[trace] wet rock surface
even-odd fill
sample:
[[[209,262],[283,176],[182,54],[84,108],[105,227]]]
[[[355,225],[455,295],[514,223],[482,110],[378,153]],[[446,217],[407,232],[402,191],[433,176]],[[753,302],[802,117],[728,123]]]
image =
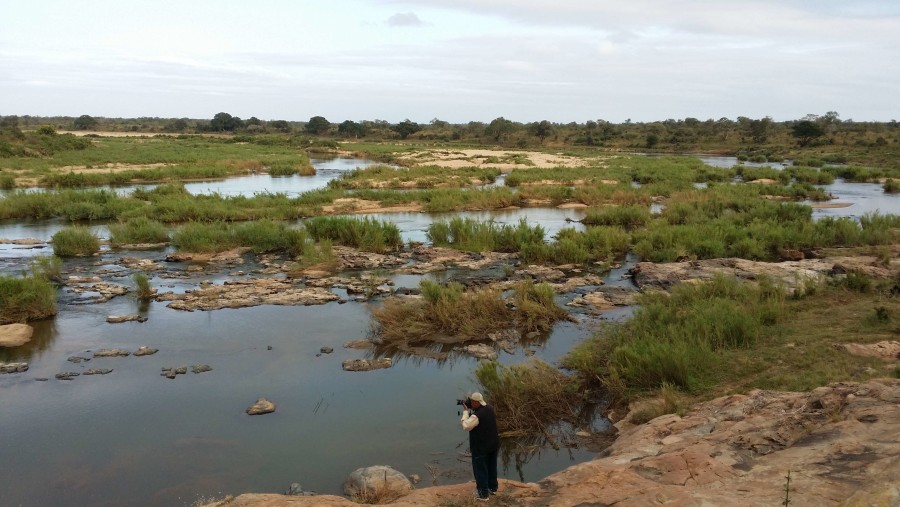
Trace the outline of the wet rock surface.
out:
[[[91,277],[84,277],[72,275],[68,277],[65,282],[67,290],[80,296],[76,303],[87,304],[92,304],[105,303],[115,297],[123,295],[128,293],[129,289],[125,286],[113,284],[105,282],[99,277],[95,276]]]
[[[32,327],[26,324],[16,323],[17,324],[0,325],[0,347],[15,347],[23,345],[31,340],[34,331]]]
[[[59,373],[55,374],[55,378],[59,380],[71,380],[75,377],[80,376],[80,372],[61,372],[63,373]]]
[[[392,366],[392,358],[381,358],[379,359],[355,359],[342,361],[342,370],[357,372],[389,368]]]
[[[271,413],[276,410],[276,405],[272,401],[265,398],[259,398],[255,403],[246,409],[246,413],[249,415],[261,415]]]
[[[188,370],[188,366],[180,366],[176,367],[162,367],[160,376],[164,376],[170,379],[175,379],[177,375],[185,375]]]
[[[197,374],[212,371],[212,369],[209,365],[203,364],[196,364],[191,366],[191,369],[192,373]]]
[[[492,346],[485,344],[471,344],[460,348],[463,352],[475,358],[489,360],[496,360],[498,356],[497,352]]]
[[[302,288],[295,286],[292,281],[283,279],[259,278],[253,279],[229,280],[220,285],[207,284],[198,289],[182,294],[165,293],[156,298],[160,300],[172,300],[167,306],[174,309],[190,311],[197,310],[207,311],[228,308],[242,308],[266,304],[279,305],[316,305],[338,300],[338,296],[326,289],[315,287]]]

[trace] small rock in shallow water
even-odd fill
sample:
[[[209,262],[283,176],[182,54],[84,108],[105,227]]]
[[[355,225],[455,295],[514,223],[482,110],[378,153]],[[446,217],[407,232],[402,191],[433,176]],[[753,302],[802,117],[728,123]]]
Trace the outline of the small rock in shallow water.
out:
[[[276,405],[271,401],[265,398],[259,398],[254,404],[246,409],[246,413],[249,415],[260,415],[270,413],[276,411]]]
[[[342,363],[343,370],[348,371],[369,371],[379,369],[390,368],[392,365],[392,358],[382,358],[380,359],[375,359],[371,360],[365,359],[359,359],[347,360]]]
[[[333,348],[332,347],[324,346],[322,348],[321,346],[320,352],[324,354],[329,354],[333,352]]]
[[[96,368],[92,368],[84,372],[84,375],[105,375],[113,371],[112,369]]]
[[[90,361],[90,358],[86,357],[78,356],[72,356],[66,359],[69,360],[67,361],[74,363],[78,363]]]
[[[285,495],[290,496],[314,496],[317,494],[312,491],[305,491],[299,483],[292,483],[288,489],[285,493]]]
[[[191,366],[191,371],[196,374],[200,373],[205,372],[211,371],[212,369],[209,365],[203,364],[197,364]]]
[[[134,356],[141,356],[150,355],[154,354],[158,352],[158,349],[146,346],[140,346],[138,350],[134,353]]]
[[[0,373],[19,373],[27,371],[29,367],[28,364],[29,363],[22,362],[18,363],[0,363]]]
[[[148,320],[147,318],[139,315],[111,315],[106,318],[107,323],[122,323],[127,322],[134,321],[142,323]]]
[[[93,353],[93,357],[122,357],[129,356],[131,352],[121,349],[100,349]]]
[[[56,378],[60,380],[71,380],[75,377],[80,375],[80,373],[76,372],[62,372],[64,373],[59,373],[55,375],[55,379]]]
[[[36,381],[44,382],[49,380],[48,378],[44,377],[40,377],[33,379]]]

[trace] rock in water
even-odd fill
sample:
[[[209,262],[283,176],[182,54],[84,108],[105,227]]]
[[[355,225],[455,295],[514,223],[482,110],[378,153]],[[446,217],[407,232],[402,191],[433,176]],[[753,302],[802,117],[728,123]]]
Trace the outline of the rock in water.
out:
[[[320,348],[320,353],[325,354],[329,354],[333,352],[333,348],[332,347],[324,346]]]
[[[286,490],[285,495],[292,496],[315,496],[316,492],[303,490],[302,486],[296,482],[291,484],[287,491]]]
[[[158,352],[158,349],[146,346],[140,346],[138,350],[134,353],[134,356],[141,356],[150,355],[154,354]]]
[[[8,374],[9,373],[19,373],[27,371],[29,367],[28,363],[21,362],[19,363],[0,363],[0,373]]]
[[[105,375],[113,371],[112,369],[100,368],[92,368],[84,372],[84,375]]]
[[[258,415],[270,413],[276,411],[276,405],[271,401],[265,398],[259,398],[254,404],[246,409],[246,413],[249,415]]]
[[[497,353],[495,349],[489,345],[485,344],[472,344],[466,346],[462,349],[465,353],[479,359],[496,360],[497,358]]]
[[[344,492],[349,496],[363,496],[367,493],[378,492],[390,492],[399,496],[412,490],[413,486],[409,479],[403,474],[392,467],[381,465],[377,465],[358,469],[352,473],[344,483]]]
[[[131,352],[121,349],[101,349],[93,352],[93,357],[122,357],[129,356]]]
[[[197,364],[191,366],[191,371],[195,374],[211,371],[212,369],[209,365],[203,364]]]
[[[60,380],[71,380],[75,377],[80,375],[80,373],[76,372],[62,372],[64,373],[59,373],[55,375],[55,379],[56,378]]]
[[[139,315],[112,315],[107,317],[106,321],[109,323],[122,323],[127,322],[134,321],[142,323],[149,319]]]
[[[392,365],[391,357],[371,360],[365,359],[356,359],[343,361],[342,366],[343,370],[348,371],[368,371],[378,369],[390,368]]]
[[[33,334],[33,329],[30,325],[17,323],[17,324],[0,325],[0,347],[15,347],[20,346],[30,341]]]

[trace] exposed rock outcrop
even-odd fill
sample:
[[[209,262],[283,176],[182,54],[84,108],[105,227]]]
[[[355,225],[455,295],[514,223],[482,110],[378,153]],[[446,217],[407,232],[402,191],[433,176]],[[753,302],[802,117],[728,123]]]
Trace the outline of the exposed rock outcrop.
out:
[[[874,257],[860,256],[856,257],[834,257],[819,259],[805,259],[797,261],[773,262],[760,262],[734,258],[729,258],[667,263],[639,262],[630,271],[636,285],[642,290],[651,289],[660,289],[667,290],[677,283],[703,281],[712,279],[717,275],[731,276],[746,280],[757,280],[762,277],[767,277],[791,290],[809,280],[815,280],[825,276],[854,272],[864,274],[874,278],[885,278],[891,276],[897,264],[886,267],[878,264]]]
[[[197,310],[207,311],[228,308],[241,308],[267,304],[276,305],[316,305],[338,300],[339,297],[326,289],[315,287],[300,288],[295,286],[292,281],[283,279],[260,278],[258,279],[244,279],[227,281],[220,285],[210,284],[183,294],[163,293],[159,299],[172,300],[167,306],[174,309],[190,311]]]
[[[29,366],[27,362],[22,362],[4,363],[0,362],[0,374],[22,373],[28,370]]]
[[[106,323],[118,323],[133,322],[131,321],[142,323],[148,320],[147,317],[142,316],[138,315],[111,315],[106,318]]]
[[[849,353],[857,356],[874,357],[896,361],[900,361],[900,341],[883,341],[878,343],[868,344],[850,343],[839,345]]]
[[[572,466],[533,485],[501,481],[500,493],[508,505],[543,506],[602,505],[622,507],[636,507],[648,505],[742,507],[783,504],[785,477],[790,469],[792,477],[791,507],[859,507],[900,505],[900,443],[895,436],[900,432],[900,379],[885,379],[862,383],[838,383],[806,393],[754,391],[746,395],[731,395],[698,405],[684,417],[666,415],[639,426],[622,429],[618,439],[598,459]],[[472,484],[418,489],[390,504],[397,506],[436,506],[469,501],[472,493]],[[333,496],[299,498],[276,495],[240,495],[228,504],[235,507],[268,506],[357,505],[346,499]]]
[[[15,347],[23,345],[30,341],[34,331],[32,327],[26,324],[16,323],[17,324],[0,325],[0,347]]]

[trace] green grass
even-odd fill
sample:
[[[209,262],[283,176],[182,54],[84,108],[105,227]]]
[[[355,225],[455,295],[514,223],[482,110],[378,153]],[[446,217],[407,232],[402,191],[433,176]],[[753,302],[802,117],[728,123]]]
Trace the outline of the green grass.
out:
[[[0,172],[0,189],[5,190],[11,190],[16,188],[15,176],[13,174],[6,172]]]
[[[615,226],[628,230],[633,230],[646,226],[651,219],[651,214],[649,210],[646,206],[617,206],[598,209],[592,209],[588,210],[585,217],[582,221],[585,225],[594,226],[592,225]]]
[[[147,276],[142,273],[135,273],[132,277],[134,281],[136,289],[135,293],[136,297],[142,300],[146,300],[152,297],[154,293]]]
[[[893,194],[900,193],[900,179],[887,178],[883,184],[883,189],[885,193]]]
[[[363,218],[349,217],[316,217],[305,220],[304,225],[310,236],[318,241],[328,240],[338,244],[349,246],[362,250],[379,253],[398,250],[403,244],[399,229],[394,223],[386,221],[378,221],[367,217]]]
[[[532,226],[528,225],[525,219],[521,219],[517,225],[498,224],[492,221],[480,221],[467,218],[454,217],[448,221],[440,221],[432,223],[426,231],[426,236],[436,246],[452,247],[460,250],[478,252],[488,251],[507,252],[519,252],[524,245],[534,243],[544,243],[545,230],[539,225]]]
[[[238,224],[231,224],[219,222],[209,223],[192,222],[183,225],[176,230],[171,243],[180,251],[196,253],[216,253],[240,247],[246,247],[257,253],[280,252],[293,256],[302,255],[310,238],[305,230],[292,228],[284,224],[265,220]]]
[[[98,252],[100,248],[99,239],[90,230],[85,227],[79,227],[78,226],[64,228],[53,235],[51,239],[55,256],[63,257],[86,256],[92,255]]]
[[[168,230],[164,225],[159,222],[153,221],[143,217],[139,217],[134,219],[109,225],[111,245],[116,247],[126,244],[143,244],[163,243],[169,241],[169,235]]]

